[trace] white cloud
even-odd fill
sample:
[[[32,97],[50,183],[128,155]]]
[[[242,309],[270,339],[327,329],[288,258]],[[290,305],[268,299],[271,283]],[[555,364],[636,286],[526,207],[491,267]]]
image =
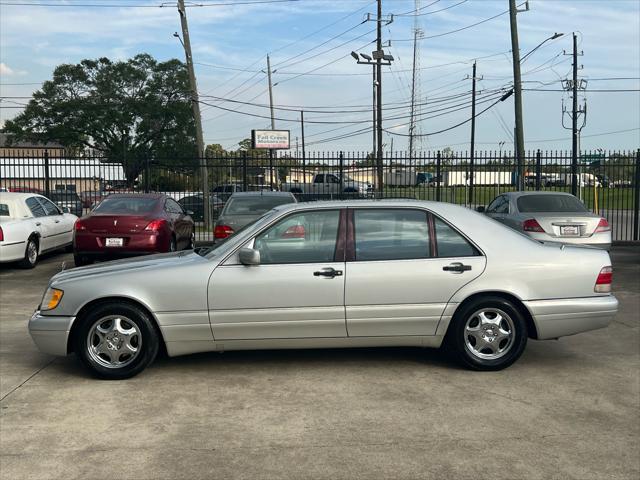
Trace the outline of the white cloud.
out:
[[[0,75],[10,76],[15,74],[15,71],[8,66],[3,62],[1,62],[0,65]]]

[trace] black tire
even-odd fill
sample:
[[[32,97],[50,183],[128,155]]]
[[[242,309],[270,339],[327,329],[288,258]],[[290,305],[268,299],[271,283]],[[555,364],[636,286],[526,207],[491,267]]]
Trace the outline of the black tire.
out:
[[[158,354],[160,342],[160,337],[147,313],[137,306],[132,304],[122,302],[102,303],[77,320],[81,322],[73,337],[73,345],[74,351],[83,364],[95,377],[110,380],[126,379],[135,376],[151,364]],[[118,360],[122,365],[115,364],[109,355],[117,355],[124,346],[123,341],[124,336],[117,338],[118,333],[114,330],[115,339],[117,343],[113,342],[114,338],[103,337],[101,341],[94,328],[99,322],[103,329],[109,329],[109,322],[114,322],[114,318],[120,318],[123,331],[136,331],[135,335],[127,337],[130,343],[137,337],[136,343],[138,351],[133,356],[123,349]],[[118,348],[106,347],[109,354],[103,353],[99,354],[91,353],[97,347],[88,343],[96,341],[99,345],[103,342],[111,341],[110,346],[118,345]],[[90,331],[95,333],[89,340]]]
[[[79,267],[88,265],[92,263],[92,259],[86,255],[78,254],[74,254],[74,262],[76,267]]]
[[[31,269],[35,267],[38,261],[39,257],[39,243],[36,237],[32,236],[27,241],[24,258],[19,262],[19,266],[26,269]]]
[[[445,341],[446,346],[457,362],[470,369],[484,371],[494,371],[506,368],[515,362],[522,354],[526,346],[528,335],[526,322],[522,314],[513,303],[503,298],[494,296],[487,296],[475,299],[456,312],[448,329]],[[480,312],[484,313],[482,320]],[[498,329],[495,324],[501,325]]]
[[[172,236],[170,241],[169,248],[168,252],[173,252],[177,251],[177,244],[175,236]]]

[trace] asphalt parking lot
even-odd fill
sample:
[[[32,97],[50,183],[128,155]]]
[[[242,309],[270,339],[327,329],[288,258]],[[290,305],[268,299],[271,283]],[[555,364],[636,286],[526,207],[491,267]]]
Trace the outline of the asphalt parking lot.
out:
[[[402,349],[322,350],[209,353],[159,360],[139,376],[125,381],[97,381],[88,376],[74,357],[56,358],[38,353],[28,334],[27,321],[49,281],[63,260],[72,265],[70,254],[45,256],[34,271],[0,266],[0,479],[90,478],[101,479],[324,478],[545,479],[640,479],[640,247],[614,248],[614,291],[621,303],[619,315],[607,329],[545,342],[531,341],[520,361],[503,372],[479,373],[459,369],[436,350]]]

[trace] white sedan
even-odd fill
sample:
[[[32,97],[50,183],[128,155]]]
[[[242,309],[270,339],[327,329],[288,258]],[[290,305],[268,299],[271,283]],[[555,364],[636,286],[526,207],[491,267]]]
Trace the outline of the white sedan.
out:
[[[48,199],[40,195],[31,193],[18,193],[0,192],[0,263],[13,262],[18,261],[24,268],[33,268],[36,264],[40,255],[45,252],[65,248],[72,245],[73,237],[73,228],[77,217],[64,211]]]

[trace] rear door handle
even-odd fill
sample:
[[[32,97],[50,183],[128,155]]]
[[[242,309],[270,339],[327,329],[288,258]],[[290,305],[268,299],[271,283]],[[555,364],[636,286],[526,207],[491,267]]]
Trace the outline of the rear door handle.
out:
[[[330,267],[326,267],[319,271],[316,271],[312,274],[317,277],[324,276],[324,277],[333,278],[337,276],[342,276],[344,271],[340,270],[335,270],[334,268]]]
[[[465,271],[469,271],[473,268],[469,265],[465,265],[459,262],[456,262],[444,267],[443,268],[444,271],[448,271],[457,273],[461,273]]]

